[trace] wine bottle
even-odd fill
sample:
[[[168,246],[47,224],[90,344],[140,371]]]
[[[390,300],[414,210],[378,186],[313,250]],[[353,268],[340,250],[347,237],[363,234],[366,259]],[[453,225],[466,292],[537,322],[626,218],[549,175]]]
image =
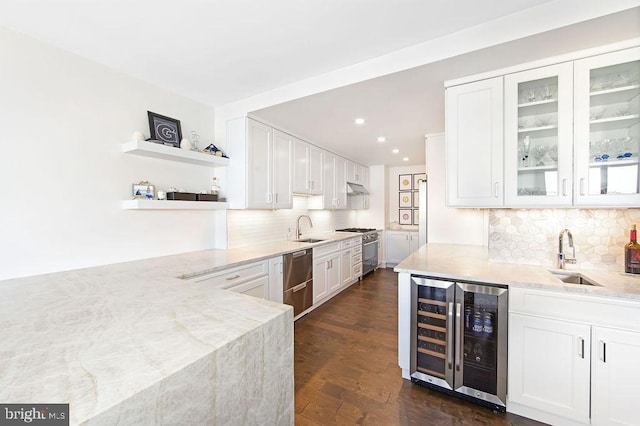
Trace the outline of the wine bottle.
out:
[[[636,226],[634,223],[630,232],[630,242],[625,245],[625,273],[640,274],[640,245],[637,241]]]

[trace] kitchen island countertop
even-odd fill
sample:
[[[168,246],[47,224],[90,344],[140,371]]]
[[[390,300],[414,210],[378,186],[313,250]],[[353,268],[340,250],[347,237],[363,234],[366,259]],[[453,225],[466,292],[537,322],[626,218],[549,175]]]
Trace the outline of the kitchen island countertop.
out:
[[[426,275],[437,278],[483,282],[511,286],[546,289],[591,295],[640,300],[640,275],[634,275],[621,272],[613,272],[589,270],[581,270],[578,265],[571,265],[565,272],[575,272],[598,284],[597,286],[563,283],[546,268],[541,266],[493,262],[489,260],[487,247],[481,246],[450,244],[428,243],[414,252],[394,268],[395,272]]]

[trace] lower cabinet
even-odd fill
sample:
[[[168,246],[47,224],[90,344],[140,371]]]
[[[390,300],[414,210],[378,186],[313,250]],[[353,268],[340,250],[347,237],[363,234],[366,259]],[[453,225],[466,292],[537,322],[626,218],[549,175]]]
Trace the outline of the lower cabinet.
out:
[[[248,295],[251,296],[261,298],[267,298],[268,294],[267,294],[269,286],[269,276],[261,276],[261,277],[226,288],[227,290]]]
[[[341,251],[341,286],[345,286],[351,284],[353,277],[353,267],[352,263],[353,259],[352,254],[352,249],[346,249]]]
[[[339,242],[318,247],[313,249],[313,300],[314,304],[327,298],[331,292],[341,286],[340,265],[341,257],[340,246]]]
[[[551,424],[638,425],[636,405],[640,399],[640,369],[635,367],[640,356],[640,326],[637,319],[640,314],[640,303],[628,301],[525,289],[510,289],[509,337],[508,411]]]
[[[283,280],[284,276],[283,261],[283,256],[278,256],[269,260],[269,295],[268,299],[275,302],[283,303]]]
[[[412,231],[386,231],[386,241],[385,245],[386,257],[386,263],[394,265],[399,263],[411,254],[411,253],[419,248],[418,232]]]

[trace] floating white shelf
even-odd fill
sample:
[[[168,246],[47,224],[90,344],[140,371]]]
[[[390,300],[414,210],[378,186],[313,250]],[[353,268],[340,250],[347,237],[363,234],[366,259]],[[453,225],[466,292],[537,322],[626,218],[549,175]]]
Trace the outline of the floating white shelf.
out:
[[[126,200],[122,201],[122,209],[137,210],[223,210],[228,208],[228,203],[226,202],[189,201],[171,200],[154,200],[135,199],[131,200]]]
[[[213,155],[206,154],[195,151],[190,151],[146,141],[140,141],[136,142],[130,142],[123,144],[122,150],[126,153],[181,162],[192,164],[217,167],[221,167],[228,166],[229,162],[229,158],[220,157]]]

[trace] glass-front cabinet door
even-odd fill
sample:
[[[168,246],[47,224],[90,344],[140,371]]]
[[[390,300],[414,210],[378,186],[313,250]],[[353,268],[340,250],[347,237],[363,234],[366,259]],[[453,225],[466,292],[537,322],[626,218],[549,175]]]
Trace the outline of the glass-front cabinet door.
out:
[[[573,84],[573,67],[571,62],[526,71],[505,76],[505,205],[510,206],[571,206],[572,200]]]
[[[576,61],[574,67],[575,138],[574,145],[576,190],[574,203],[578,205],[609,206],[640,206],[640,185],[639,162],[640,140],[640,48],[633,48]]]

